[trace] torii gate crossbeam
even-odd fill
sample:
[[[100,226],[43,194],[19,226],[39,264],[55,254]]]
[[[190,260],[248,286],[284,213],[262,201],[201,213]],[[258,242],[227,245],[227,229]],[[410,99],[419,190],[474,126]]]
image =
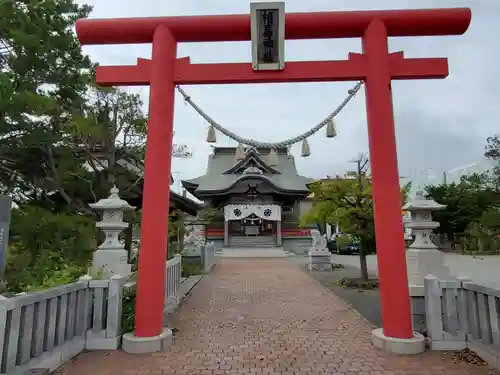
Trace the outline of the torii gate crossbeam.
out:
[[[150,96],[145,175],[137,296],[135,335],[139,337],[157,336],[162,331],[170,178],[170,173],[174,110],[174,90],[176,84],[210,84],[365,80],[370,157],[372,177],[376,238],[384,335],[407,340],[413,336],[412,329],[405,254],[391,89],[391,79],[414,79],[445,78],[448,74],[447,58],[405,59],[402,52],[388,53],[388,36],[421,36],[458,35],[466,32],[471,20],[471,11],[467,8],[448,9],[333,12],[285,14],[285,39],[349,38],[362,37],[363,54],[350,54],[347,61],[332,61],[287,62],[284,71],[254,72],[251,63],[212,64],[191,64],[188,58],[177,58],[177,43],[185,42],[249,41],[251,36],[250,15],[236,15],[79,20],[76,28],[81,44],[114,44],[153,43],[152,60],[139,59],[136,66],[97,67],[97,83],[104,85],[150,85]]]

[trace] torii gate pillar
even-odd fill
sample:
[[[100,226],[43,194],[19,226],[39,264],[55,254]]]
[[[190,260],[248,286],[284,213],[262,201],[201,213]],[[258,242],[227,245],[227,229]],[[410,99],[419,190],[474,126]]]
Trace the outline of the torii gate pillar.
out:
[[[288,62],[282,71],[253,71],[251,63],[191,64],[188,58],[176,58],[176,44],[182,42],[249,41],[251,36],[250,15],[232,15],[214,16],[77,20],[77,34],[82,44],[118,44],[153,43],[152,60],[139,59],[136,66],[97,67],[97,83],[104,85],[151,85],[146,155],[145,178],[138,277],[135,333],[126,339],[136,341],[133,352],[161,350],[163,341],[168,340],[168,330],[163,330],[163,306],[165,287],[165,275],[174,102],[174,85],[288,82],[306,82],[364,80],[366,84],[366,98],[377,251],[381,296],[383,328],[374,332],[373,341],[375,345],[400,354],[413,354],[424,350],[424,337],[414,335],[412,331],[404,242],[391,91],[391,79],[404,79],[445,78],[448,74],[447,58],[405,58],[402,52],[388,53],[388,37],[410,36],[457,35],[466,32],[471,20],[471,11],[467,8],[450,8],[444,9],[303,13],[285,14],[285,39],[363,38],[363,54],[350,54],[347,61],[322,61]]]

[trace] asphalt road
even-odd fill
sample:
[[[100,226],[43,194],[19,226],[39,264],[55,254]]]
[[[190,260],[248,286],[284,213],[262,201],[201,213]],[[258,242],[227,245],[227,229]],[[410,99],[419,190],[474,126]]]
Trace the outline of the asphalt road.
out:
[[[378,290],[362,290],[346,288],[341,287],[335,284],[335,281],[344,277],[360,277],[359,262],[359,257],[355,255],[338,255],[334,254],[332,257],[332,263],[344,264],[345,268],[339,269],[334,269],[332,272],[308,271],[307,267],[308,261],[308,257],[293,257],[289,259],[328,289],[344,299],[350,305],[365,317],[369,322],[375,326],[381,326],[380,298],[380,294]],[[450,269],[450,273],[454,276],[467,276],[477,283],[493,287],[500,288],[500,278],[497,273],[500,268],[500,256],[486,256],[480,257],[444,253],[445,263]],[[378,272],[377,267],[377,260],[375,255],[367,257],[369,273],[376,277]]]
[[[452,253],[444,253],[445,264],[450,268],[451,275],[456,277],[460,276],[464,277],[468,277],[478,284],[487,285],[493,287],[500,288],[500,277],[498,273],[500,269],[500,255],[476,256],[461,255]],[[359,257],[355,255],[340,255],[332,254],[332,263],[338,263],[359,268]],[[376,275],[378,272],[376,255],[371,255],[367,257],[367,261],[369,272]]]

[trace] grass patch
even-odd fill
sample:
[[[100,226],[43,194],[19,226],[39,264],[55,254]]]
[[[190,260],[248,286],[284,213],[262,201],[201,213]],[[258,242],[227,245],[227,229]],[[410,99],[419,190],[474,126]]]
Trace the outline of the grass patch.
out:
[[[342,264],[332,263],[332,269],[342,269],[346,267]]]
[[[366,281],[361,278],[353,278],[345,277],[335,281],[334,284],[338,285],[345,288],[368,290],[378,289],[379,283],[378,279],[370,279]]]

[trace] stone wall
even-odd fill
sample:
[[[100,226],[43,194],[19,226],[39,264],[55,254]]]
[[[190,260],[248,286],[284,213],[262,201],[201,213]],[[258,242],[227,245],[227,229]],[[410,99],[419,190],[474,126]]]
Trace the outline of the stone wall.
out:
[[[284,250],[294,254],[301,255],[307,255],[309,250],[311,249],[312,243],[312,239],[309,237],[297,237],[293,238],[283,238],[282,242]]]

